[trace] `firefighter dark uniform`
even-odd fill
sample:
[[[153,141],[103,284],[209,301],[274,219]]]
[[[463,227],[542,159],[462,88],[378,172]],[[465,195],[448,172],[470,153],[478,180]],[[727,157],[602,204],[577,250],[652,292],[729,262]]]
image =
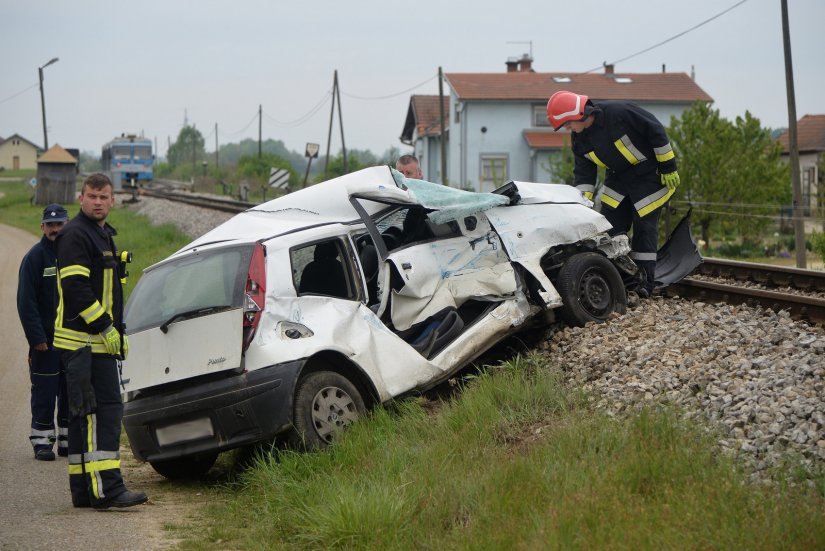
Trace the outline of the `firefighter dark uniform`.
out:
[[[123,409],[120,391],[118,358],[108,353],[101,332],[112,326],[123,335],[122,313],[123,303],[119,261],[113,237],[117,233],[109,224],[101,226],[81,211],[63,229],[56,240],[59,275],[59,299],[55,324],[54,346],[63,350],[62,357],[67,376],[71,418],[69,425],[69,470],[72,501],[75,506],[103,506],[127,491],[121,476],[119,447]]]
[[[65,380],[59,353],[53,348],[54,324],[57,301],[57,277],[55,244],[44,234],[40,241],[26,254],[20,265],[17,298],[18,313],[30,348],[28,357],[31,385],[31,433],[30,438],[36,459],[54,460],[53,446],[56,440],[58,456],[68,456],[68,411]],[[66,211],[60,205],[50,205],[44,212],[43,222],[66,222]],[[37,350],[35,346],[44,344],[48,346],[46,350]],[[57,429],[55,425],[55,406],[57,402]]]
[[[628,233],[632,226],[631,257],[647,274],[646,292],[652,292],[655,280],[655,270],[658,245],[658,223],[661,210],[673,194],[678,184],[678,176],[675,156],[663,126],[651,113],[629,102],[617,101],[588,102],[586,96],[580,96],[567,92],[558,92],[580,100],[573,109],[562,111],[563,107],[555,107],[557,123],[552,120],[551,106],[548,102],[548,117],[557,129],[563,125],[566,117],[570,120],[581,120],[581,115],[593,117],[592,124],[581,130],[572,132],[572,147],[575,160],[574,171],[575,185],[587,199],[593,199],[599,166],[607,170],[601,197],[601,212],[613,226],[611,234]]]

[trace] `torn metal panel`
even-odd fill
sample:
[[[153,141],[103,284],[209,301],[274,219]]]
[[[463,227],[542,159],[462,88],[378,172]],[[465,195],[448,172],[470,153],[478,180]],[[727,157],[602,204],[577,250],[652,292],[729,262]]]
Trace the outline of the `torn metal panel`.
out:
[[[391,293],[390,304],[393,326],[402,331],[447,307],[459,307],[469,299],[501,298],[512,294],[516,289],[515,273],[497,235],[491,231],[470,242],[469,248],[466,237],[455,237],[408,247],[392,252],[389,259],[405,285]]]
[[[539,258],[555,245],[576,243],[613,229],[611,224],[600,214],[580,203],[563,205],[555,204],[518,205],[491,209],[485,213],[490,222],[501,238],[501,242],[512,260],[520,262],[524,259]]]

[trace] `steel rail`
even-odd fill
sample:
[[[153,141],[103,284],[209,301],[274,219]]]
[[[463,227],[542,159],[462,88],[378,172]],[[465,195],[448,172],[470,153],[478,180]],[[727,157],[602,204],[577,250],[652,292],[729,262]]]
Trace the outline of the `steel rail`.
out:
[[[711,277],[717,277],[742,281],[751,281],[765,286],[788,287],[809,291],[825,291],[825,271],[810,270],[790,267],[713,258],[705,258],[695,273]]]
[[[765,290],[698,280],[688,277],[669,286],[662,292],[666,296],[673,297],[677,296],[693,300],[707,301],[715,303],[742,304],[757,307],[769,308],[775,311],[788,310],[792,318],[820,325],[825,324],[825,299],[808,296]]]

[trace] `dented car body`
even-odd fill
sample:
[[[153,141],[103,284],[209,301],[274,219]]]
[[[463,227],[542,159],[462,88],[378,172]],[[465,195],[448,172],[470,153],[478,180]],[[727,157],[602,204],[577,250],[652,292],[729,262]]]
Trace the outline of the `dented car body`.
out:
[[[167,477],[192,476],[207,471],[220,451],[284,436],[307,448],[326,446],[338,431],[370,407],[410,392],[423,391],[447,379],[505,337],[533,325],[562,319],[575,324],[604,320],[612,311],[625,311],[626,290],[641,281],[624,235],[609,237],[610,224],[571,186],[513,182],[493,193],[471,193],[405,177],[386,167],[373,167],[331,180],[268,202],[241,213],[145,271],[126,306],[126,320],[131,352],[123,367],[125,407],[124,425],[135,455]]]

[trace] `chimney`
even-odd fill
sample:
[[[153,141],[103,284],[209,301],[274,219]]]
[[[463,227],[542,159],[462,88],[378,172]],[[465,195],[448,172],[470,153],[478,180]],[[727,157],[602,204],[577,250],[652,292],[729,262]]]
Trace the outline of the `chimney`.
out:
[[[605,75],[613,75],[614,73],[614,65],[612,64],[606,64],[605,62],[604,67]]]
[[[664,64],[662,64],[662,73],[666,73],[666,65]]]
[[[532,65],[533,60],[526,52],[518,62],[519,66],[519,72],[533,72]]]
[[[517,72],[518,60],[515,58],[508,58],[507,62],[506,60],[507,73]]]

